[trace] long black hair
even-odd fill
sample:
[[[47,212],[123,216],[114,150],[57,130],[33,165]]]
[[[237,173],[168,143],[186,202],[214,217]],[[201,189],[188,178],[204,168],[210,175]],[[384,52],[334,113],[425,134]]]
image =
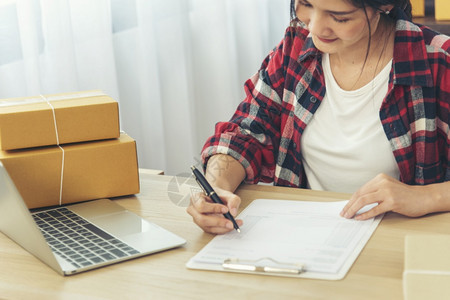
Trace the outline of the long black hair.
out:
[[[366,12],[366,8],[368,7],[372,8],[376,10],[380,10],[380,7],[386,5],[392,5],[394,6],[389,15],[385,15],[398,20],[400,18],[411,20],[412,18],[412,8],[410,0],[346,0],[356,7],[361,8]],[[291,24],[295,24],[297,20],[295,5],[296,0],[291,0],[290,5],[290,10]]]

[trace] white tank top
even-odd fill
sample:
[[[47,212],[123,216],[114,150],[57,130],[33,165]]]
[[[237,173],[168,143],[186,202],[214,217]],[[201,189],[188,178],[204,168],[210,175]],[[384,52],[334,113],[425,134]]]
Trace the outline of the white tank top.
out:
[[[387,92],[389,76],[392,64],[391,60],[372,81],[358,90],[348,91],[341,89],[335,80],[331,70],[328,54],[324,54],[322,62],[325,76],[326,94],[314,116],[302,135],[301,148],[308,184],[310,189],[352,193],[380,173],[384,173],[395,178],[399,178],[399,170],[388,140],[384,132],[379,116],[380,106]]]

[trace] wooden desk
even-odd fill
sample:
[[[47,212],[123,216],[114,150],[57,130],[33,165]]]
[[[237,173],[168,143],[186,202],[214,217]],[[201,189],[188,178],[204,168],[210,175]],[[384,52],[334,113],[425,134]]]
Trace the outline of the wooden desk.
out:
[[[424,233],[439,233],[450,234],[450,213],[442,213],[415,219],[405,217],[392,213],[387,214],[345,278],[339,281],[328,281],[193,270],[185,269],[185,263],[201,249],[214,236],[202,232],[193,222],[183,207],[173,204],[179,200],[168,195],[176,191],[170,183],[174,183],[172,177],[141,172],[141,194],[115,199],[117,203],[159,225],[185,238],[189,242],[183,247],[68,277],[62,277],[0,233],[0,298],[11,299],[183,299],[293,299],[402,299],[402,283],[404,240],[405,234]],[[345,194],[322,192],[267,186],[244,186],[237,191],[243,200],[243,207],[255,198],[269,198],[325,201],[345,199]],[[181,194],[187,192],[181,189]]]

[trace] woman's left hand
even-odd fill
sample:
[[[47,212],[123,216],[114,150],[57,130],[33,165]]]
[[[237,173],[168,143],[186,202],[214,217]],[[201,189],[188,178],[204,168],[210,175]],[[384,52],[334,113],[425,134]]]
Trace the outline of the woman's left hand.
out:
[[[341,216],[348,218],[354,218],[360,220],[365,220],[383,213],[390,211],[396,212],[405,216],[416,217],[432,212],[432,195],[426,186],[414,186],[405,184],[385,174],[379,174],[363,186],[353,194],[350,200],[341,212]],[[365,206],[374,203],[379,203],[366,212],[355,216],[358,211]]]

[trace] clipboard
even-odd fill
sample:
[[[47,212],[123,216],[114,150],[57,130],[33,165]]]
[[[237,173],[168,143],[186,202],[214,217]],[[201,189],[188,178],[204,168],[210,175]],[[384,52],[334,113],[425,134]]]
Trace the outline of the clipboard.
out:
[[[329,202],[319,202],[263,199],[256,199],[238,216],[244,220],[244,226],[240,227],[244,236],[236,238],[239,233],[234,232],[214,237],[204,248],[187,262],[186,267],[190,269],[241,273],[262,275],[333,280],[339,280],[344,278],[382,219],[383,215],[378,216],[367,221],[348,220],[339,216],[339,212],[345,205],[347,201]],[[293,254],[289,250],[275,247],[270,252],[260,248],[265,246],[270,247],[271,242],[269,238],[277,239],[280,245],[296,247],[300,250],[302,246],[299,241],[289,240],[292,235],[276,236],[268,231],[267,236],[258,235],[258,232],[265,233],[269,225],[278,227],[277,223],[270,222],[271,218],[277,221],[285,222],[287,224],[280,224],[279,229],[287,229],[291,225],[306,226],[302,230],[308,227],[307,219],[316,218],[315,226],[319,223],[320,229],[309,228],[312,232],[308,235],[311,240],[315,239],[314,235],[332,236],[337,230],[331,226],[337,224],[343,224],[343,233],[347,225],[352,231],[348,233],[348,248],[344,249],[339,263],[331,265],[329,269],[316,267],[310,262],[316,258],[313,252],[308,258],[287,259],[288,255]],[[334,247],[319,247],[320,251],[333,251]],[[275,215],[279,212],[287,211],[287,217]],[[362,209],[359,213],[368,210],[371,206]],[[261,218],[255,223],[251,218]],[[309,242],[305,237],[303,241],[305,245]],[[332,220],[339,218],[332,222],[327,220],[328,216]],[[291,219],[299,222],[290,224]],[[302,223],[302,217],[307,220]],[[310,212],[313,216],[307,216]]]

